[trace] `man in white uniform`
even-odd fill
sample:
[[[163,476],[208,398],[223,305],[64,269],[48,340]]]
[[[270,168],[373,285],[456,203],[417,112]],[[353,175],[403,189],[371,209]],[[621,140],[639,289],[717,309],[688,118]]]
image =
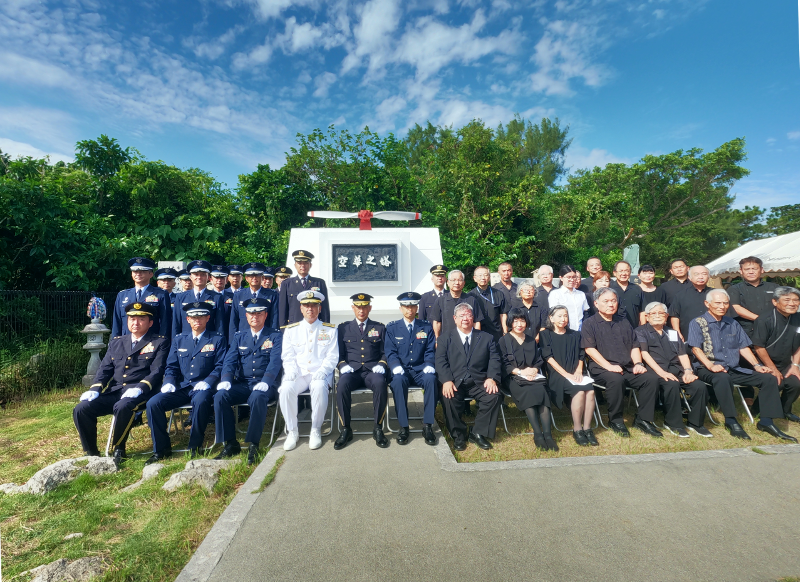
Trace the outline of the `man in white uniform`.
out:
[[[308,446],[312,449],[319,449],[322,444],[320,431],[328,401],[328,387],[333,381],[333,374],[339,355],[336,325],[319,321],[321,303],[326,299],[323,294],[315,290],[300,292],[297,297],[303,317],[303,321],[288,325],[284,330],[282,355],[283,367],[283,381],[278,391],[281,410],[285,420],[288,433],[283,449],[287,451],[296,448],[299,435],[297,416],[298,412],[297,396],[308,389],[311,397],[312,425]]]

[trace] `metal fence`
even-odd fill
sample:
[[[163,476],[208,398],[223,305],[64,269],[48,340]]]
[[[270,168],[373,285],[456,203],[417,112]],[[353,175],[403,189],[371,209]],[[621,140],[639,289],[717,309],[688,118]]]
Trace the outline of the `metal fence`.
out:
[[[28,394],[78,384],[85,373],[89,355],[82,348],[86,337],[79,332],[90,322],[86,315],[87,305],[93,293],[78,291],[0,291],[0,406],[11,400]],[[103,299],[108,307],[109,314],[104,323],[111,328],[111,313],[116,292],[94,294]]]

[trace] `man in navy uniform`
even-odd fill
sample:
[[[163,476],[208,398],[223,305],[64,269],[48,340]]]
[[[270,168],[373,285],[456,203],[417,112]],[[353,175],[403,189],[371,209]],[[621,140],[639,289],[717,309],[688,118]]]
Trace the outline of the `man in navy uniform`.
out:
[[[208,289],[207,285],[212,267],[208,261],[197,260],[190,262],[187,268],[193,284],[193,289],[179,293],[175,300],[175,309],[173,310],[172,329],[174,335],[190,333],[191,328],[187,319],[184,314],[184,306],[197,302],[205,302],[214,307],[211,313],[211,318],[207,327],[217,333],[223,334],[225,327],[223,319],[224,311],[222,295],[216,291]]]
[[[192,332],[177,335],[172,342],[161,391],[147,402],[146,409],[153,442],[154,453],[144,464],[152,464],[172,455],[166,414],[176,408],[191,404],[191,427],[189,445],[192,458],[200,454],[206,428],[211,413],[216,386],[220,378],[227,345],[226,337],[207,329],[214,307],[206,302],[195,302],[182,307]]]
[[[228,272],[229,272],[228,279],[230,285],[224,292],[231,297],[242,288],[243,275],[244,271],[243,266],[232,264],[227,266]]]
[[[436,445],[436,439],[432,428],[436,403],[435,348],[436,339],[434,335],[432,325],[425,321],[416,319],[421,294],[406,291],[397,297],[403,318],[389,323],[386,327],[385,352],[388,365],[392,372],[391,388],[400,427],[397,439],[398,444],[403,445],[407,444],[409,436],[408,409],[408,389],[412,384],[423,388],[423,436],[427,445]]]
[[[183,270],[178,271],[178,279],[180,280],[181,284],[182,291],[180,292],[191,290],[193,287],[191,279],[189,274],[186,269],[181,269]]]
[[[274,269],[267,266],[264,271],[262,278],[262,287],[267,290],[271,290],[274,282]]]
[[[446,290],[445,287],[447,272],[446,267],[440,263],[430,268],[431,280],[435,288],[421,295],[419,306],[419,317],[421,320],[430,321],[431,312],[438,298],[442,297]]]
[[[126,306],[127,335],[113,337],[89,390],[83,393],[78,404],[73,411],[73,420],[78,431],[83,449],[88,456],[99,456],[97,445],[97,417],[114,414],[114,428],[112,437],[114,462],[118,464],[126,457],[125,445],[136,412],[142,409],[149,398],[156,393],[162,379],[170,346],[169,340],[155,331],[154,321],[156,307],[143,303],[132,302]]]
[[[280,295],[278,311],[279,315],[278,325],[282,328],[286,326],[303,320],[300,305],[297,299],[304,291],[316,291],[326,298],[321,303],[319,318],[324,323],[330,322],[330,312],[327,287],[324,279],[308,276],[314,255],[305,250],[297,250],[292,253],[298,275],[285,280],[280,287]]]
[[[220,333],[225,337],[227,342],[232,302],[232,294],[227,294],[228,288],[226,287],[229,275],[229,268],[223,265],[213,265],[211,269],[210,278],[215,291],[221,295],[220,302],[222,309],[222,313],[216,317],[221,317],[223,330]]]
[[[133,288],[122,291],[116,297],[112,319],[112,326],[111,337],[127,335],[129,331],[126,322],[126,308],[133,303],[142,303],[153,307],[155,332],[167,338],[171,337],[171,311],[169,295],[163,290],[150,284],[156,264],[151,259],[140,257],[134,257],[128,261],[132,278],[135,284]]]
[[[243,306],[248,327],[245,331],[234,332],[223,366],[221,381],[218,385],[214,403],[217,442],[224,442],[224,447],[216,459],[225,459],[239,454],[241,447],[236,438],[236,422],[232,406],[247,403],[250,408],[250,418],[248,430],[244,440],[250,443],[247,460],[248,464],[255,464],[268,410],[268,404],[276,399],[282,367],[281,355],[282,347],[282,335],[280,330],[265,326],[272,304],[264,298],[246,299]]]
[[[166,268],[162,268],[155,271],[155,276],[158,287],[168,293],[171,308],[174,308],[174,301],[177,294],[174,291],[177,281],[178,274],[176,270],[168,267]]]
[[[244,274],[249,286],[241,289],[234,294],[232,303],[228,335],[230,344],[234,343],[234,333],[247,331],[250,327],[246,316],[245,305],[246,300],[263,299],[266,307],[266,324],[268,328],[278,328],[275,319],[277,312],[277,293],[273,290],[263,288],[263,275],[267,269],[262,263],[252,262],[244,265]]]
[[[389,368],[384,358],[384,341],[386,330],[384,325],[369,319],[372,295],[361,293],[350,296],[355,319],[343,323],[338,326],[339,361],[338,366],[340,374],[337,389],[337,407],[342,425],[341,433],[334,444],[335,451],[343,448],[353,437],[350,426],[352,391],[367,388],[373,392],[374,419],[373,437],[380,448],[388,448],[389,442],[383,432],[382,428],[388,397],[386,374]]]
[[[229,272],[227,267],[223,265],[212,265],[210,273],[210,280],[215,291],[221,294],[224,294],[226,289]]]
[[[283,281],[289,278],[293,273],[292,269],[288,267],[283,266],[275,269],[275,281],[277,285],[277,290],[279,290]]]

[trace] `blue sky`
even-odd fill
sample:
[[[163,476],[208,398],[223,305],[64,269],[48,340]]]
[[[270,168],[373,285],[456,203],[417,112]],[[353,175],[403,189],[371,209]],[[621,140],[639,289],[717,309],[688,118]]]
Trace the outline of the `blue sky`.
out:
[[[694,147],[710,150],[735,137],[747,138],[751,176],[736,185],[737,205],[756,204],[763,207],[800,202],[800,78],[797,5],[788,0],[761,2],[726,0],[531,0],[334,0],[177,0],[106,2],[94,0],[3,0],[0,4],[0,149],[15,154],[71,159],[75,142],[105,133],[153,158],[183,167],[198,166],[234,188],[239,174],[254,171],[257,162],[280,166],[297,133],[332,124],[358,132],[366,124],[373,130],[403,135],[414,122],[461,125],[476,117],[494,126],[518,113],[528,118],[559,117],[574,139],[566,162],[575,169]]]

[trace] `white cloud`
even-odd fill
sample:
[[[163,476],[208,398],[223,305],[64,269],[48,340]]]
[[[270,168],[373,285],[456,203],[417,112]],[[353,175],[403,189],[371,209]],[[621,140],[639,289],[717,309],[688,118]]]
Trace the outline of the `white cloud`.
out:
[[[504,106],[489,104],[479,100],[475,101],[466,101],[458,99],[452,99],[444,102],[437,122],[442,125],[452,125],[457,128],[464,125],[475,119],[480,119],[490,127],[494,127],[502,122],[506,122],[513,118],[513,111]]]
[[[385,65],[389,59],[392,34],[398,26],[401,18],[400,4],[398,0],[371,0],[364,5],[360,13],[360,20],[354,28],[353,33],[355,44],[348,47],[348,53],[342,63],[342,74],[359,66],[365,57],[368,61],[368,73],[378,73]]]
[[[315,3],[313,0],[250,0],[250,3],[254,6],[256,15],[263,19],[277,18],[283,12],[293,6],[307,6]]]
[[[272,55],[272,50],[268,38],[265,43],[256,47],[247,53],[240,52],[233,55],[231,63],[235,70],[251,69],[256,66],[266,64],[270,59]]]
[[[604,149],[599,149],[595,148],[590,150],[579,145],[573,144],[567,150],[565,158],[565,165],[570,168],[573,172],[580,169],[586,169],[590,170],[596,167],[602,168],[611,163],[619,163],[632,164],[633,160],[616,156]]]
[[[345,43],[346,37],[342,31],[338,31],[329,22],[317,27],[309,22],[297,24],[297,19],[293,16],[286,20],[284,33],[277,36],[275,40],[275,46],[282,48],[284,53],[291,54],[305,51],[314,48],[318,45],[326,50]]]
[[[207,58],[213,61],[223,55],[236,38],[237,34],[243,30],[243,27],[238,26],[230,29],[222,35],[212,41],[202,42],[196,37],[188,37],[182,41],[183,46],[192,50],[195,55],[200,58]]]
[[[58,151],[72,151],[76,140],[73,128],[75,122],[71,115],[59,110],[24,106],[22,107],[0,107],[0,128],[9,136],[17,137],[22,134],[26,138],[39,144]]]
[[[771,137],[766,139],[766,143],[769,145],[771,145],[777,142],[777,139]]]
[[[58,66],[8,51],[3,51],[0,55],[0,78],[16,84],[25,84],[48,87],[70,88],[76,81],[69,73]]]
[[[9,139],[0,137],[0,151],[10,154],[12,158],[23,157],[30,157],[40,159],[45,157],[49,157],[52,164],[58,161],[70,162],[75,158],[72,155],[55,152],[46,152],[30,144],[16,141]]]
[[[313,94],[314,97],[325,98],[328,96],[328,91],[331,85],[336,81],[337,77],[336,75],[330,72],[326,72],[315,77],[315,83],[316,89]]]
[[[791,140],[793,140],[800,139],[800,131],[793,131],[788,133],[787,134],[787,138]]]

